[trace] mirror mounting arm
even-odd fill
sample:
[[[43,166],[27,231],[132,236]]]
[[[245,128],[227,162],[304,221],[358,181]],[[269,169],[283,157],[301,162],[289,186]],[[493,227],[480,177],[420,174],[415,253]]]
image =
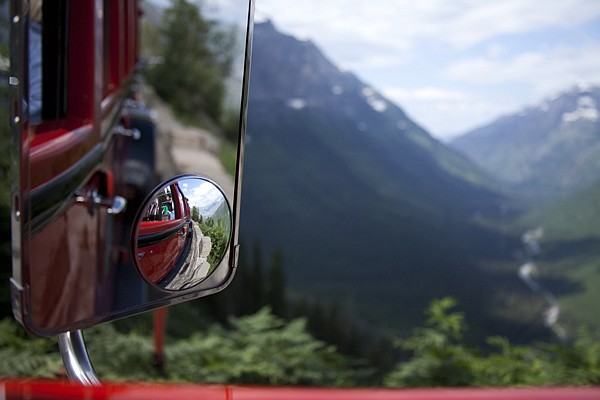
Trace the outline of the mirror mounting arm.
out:
[[[80,193],[75,193],[75,202],[86,205],[90,208],[90,213],[93,213],[94,208],[101,207],[107,208],[107,213],[113,215],[118,214],[125,210],[127,204],[127,200],[121,196],[116,196],[111,199],[106,199],[99,195],[96,189],[94,189],[89,193],[84,194]]]
[[[119,125],[114,128],[112,132],[114,135],[118,135],[127,137],[131,137],[134,140],[138,140],[141,138],[141,134],[140,130],[135,128],[131,129],[126,129],[123,125]]]
[[[74,383],[79,383],[88,386],[100,386],[101,383],[90,361],[81,330],[77,330],[72,332],[66,332],[58,335],[58,342],[61,355],[69,380]]]

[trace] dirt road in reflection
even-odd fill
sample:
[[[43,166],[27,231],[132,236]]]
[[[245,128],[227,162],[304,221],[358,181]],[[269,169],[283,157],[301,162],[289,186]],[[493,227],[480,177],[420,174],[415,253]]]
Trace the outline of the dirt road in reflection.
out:
[[[143,96],[143,100],[153,111],[158,130],[156,147],[157,167],[160,178],[164,180],[179,174],[193,173],[214,181],[222,188],[230,201],[232,201],[234,184],[233,179],[224,169],[218,157],[221,144],[220,140],[207,130],[195,127],[185,126],[176,120],[170,108],[153,93],[150,88],[145,88]]]

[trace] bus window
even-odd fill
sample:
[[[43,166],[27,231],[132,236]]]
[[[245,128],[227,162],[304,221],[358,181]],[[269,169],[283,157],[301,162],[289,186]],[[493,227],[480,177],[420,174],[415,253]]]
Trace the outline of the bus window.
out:
[[[63,118],[67,115],[67,92],[66,69],[67,60],[68,4],[67,0],[36,0],[31,3],[42,3],[41,44],[41,90],[41,117],[45,120],[51,120]]]

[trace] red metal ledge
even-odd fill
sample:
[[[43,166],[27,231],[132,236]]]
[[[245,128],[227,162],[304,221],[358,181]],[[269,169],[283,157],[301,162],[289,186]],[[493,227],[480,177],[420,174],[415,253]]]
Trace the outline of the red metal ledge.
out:
[[[63,381],[48,381],[26,380],[24,381],[0,381],[0,399],[12,400],[25,399],[42,399],[46,400],[63,399],[101,399],[105,400],[152,399],[184,400],[189,399],[218,400],[302,400],[306,399],[349,400],[472,400],[487,400],[600,400],[600,387],[554,387],[532,388],[469,388],[435,389],[341,389],[290,387],[247,387],[212,385],[187,385],[132,383],[110,383],[95,387],[76,385]]]

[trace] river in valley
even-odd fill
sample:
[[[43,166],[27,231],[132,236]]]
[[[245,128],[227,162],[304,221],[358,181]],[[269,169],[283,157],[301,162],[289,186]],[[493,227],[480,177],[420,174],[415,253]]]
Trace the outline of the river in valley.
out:
[[[534,228],[526,231],[522,236],[524,259],[524,263],[519,266],[518,273],[520,279],[536,294],[543,297],[546,303],[542,313],[545,326],[552,330],[559,340],[564,343],[569,339],[566,331],[559,323],[559,318],[561,310],[555,295],[545,288],[535,278],[539,276],[539,268],[536,262],[541,252],[540,240],[543,236],[543,228]]]

